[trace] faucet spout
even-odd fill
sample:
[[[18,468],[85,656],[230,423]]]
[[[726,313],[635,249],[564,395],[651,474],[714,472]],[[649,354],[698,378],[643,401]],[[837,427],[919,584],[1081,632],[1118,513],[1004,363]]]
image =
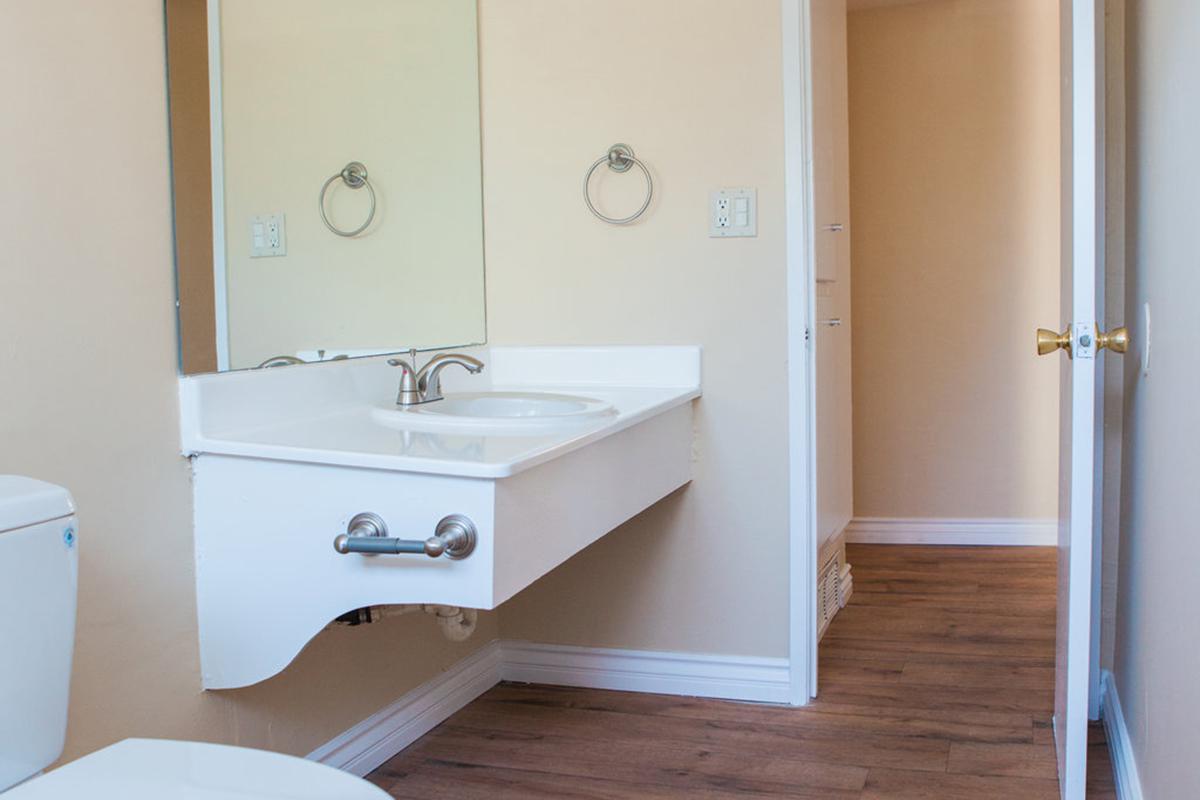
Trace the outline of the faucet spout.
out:
[[[390,366],[399,367],[402,372],[396,404],[400,406],[408,406],[431,402],[443,399],[440,380],[441,372],[444,368],[453,365],[461,366],[474,375],[484,371],[485,365],[481,360],[465,354],[440,354],[435,356],[419,370],[413,369],[416,360],[414,350],[411,361],[400,358],[391,358],[387,362]]]
[[[424,403],[444,399],[441,390],[440,377],[442,370],[448,366],[455,365],[463,367],[471,374],[478,374],[484,370],[485,366],[483,362],[471,356],[463,354],[440,354],[431,359],[417,374],[417,384]]]

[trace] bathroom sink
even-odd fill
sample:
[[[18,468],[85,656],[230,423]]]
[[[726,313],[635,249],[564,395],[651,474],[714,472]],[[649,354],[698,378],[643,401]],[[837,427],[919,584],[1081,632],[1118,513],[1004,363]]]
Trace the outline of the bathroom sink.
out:
[[[406,407],[374,408],[371,414],[377,422],[393,427],[495,435],[523,435],[554,431],[598,421],[617,413],[611,403],[593,398],[564,394],[532,392],[496,391],[488,392],[450,394],[438,401]]]

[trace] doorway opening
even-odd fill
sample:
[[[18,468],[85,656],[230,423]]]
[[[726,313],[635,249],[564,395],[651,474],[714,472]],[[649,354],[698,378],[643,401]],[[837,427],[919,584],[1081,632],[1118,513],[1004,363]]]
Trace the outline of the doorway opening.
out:
[[[1034,736],[1043,738],[1041,769],[1060,776],[1065,797],[1083,789],[1083,724],[1099,703],[1101,534],[1111,510],[1106,495],[1108,442],[1102,431],[1105,376],[1094,345],[1110,338],[1094,324],[1124,285],[1106,297],[1103,243],[1105,142],[1103,131],[1121,127],[1099,91],[1115,44],[1104,39],[1103,2],[1065,0],[1061,5],[1027,0],[812,0],[810,7],[813,293],[815,596],[818,655],[816,694],[846,676],[896,682],[902,694],[978,681],[982,691],[1016,687],[1033,703]],[[1075,347],[1075,364],[1035,359],[1025,336],[1041,318],[1069,322],[1068,333],[1047,337]]]
[[[821,624],[827,625],[857,587],[845,543],[939,546],[1054,546],[1057,528],[1059,420],[1054,408],[1059,391],[1059,363],[1035,357],[1027,338],[1014,335],[1060,316],[1060,37],[1057,5],[1034,0],[999,3],[977,0],[895,2],[820,0],[812,4],[814,211],[816,223],[816,470]]]

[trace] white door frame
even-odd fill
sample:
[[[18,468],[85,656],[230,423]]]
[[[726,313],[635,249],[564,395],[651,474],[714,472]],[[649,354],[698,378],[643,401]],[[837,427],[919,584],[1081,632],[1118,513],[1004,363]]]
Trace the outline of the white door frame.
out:
[[[1061,0],[1062,20],[1071,27],[1060,31],[1066,80],[1059,83],[1071,91],[1062,101],[1064,133],[1070,132],[1070,153],[1064,151],[1064,254],[1070,256],[1070,280],[1064,287],[1062,323],[1071,324],[1076,358],[1065,364],[1064,379],[1070,382],[1070,399],[1062,398],[1072,426],[1059,434],[1070,460],[1060,474],[1058,613],[1056,656],[1055,736],[1061,793],[1064,800],[1083,799],[1086,785],[1087,720],[1098,696],[1098,648],[1093,646],[1099,630],[1099,615],[1095,605],[1100,575],[1095,567],[1101,539],[1103,438],[1102,389],[1103,350],[1085,345],[1084,334],[1096,339],[1095,321],[1103,316],[1105,237],[1105,130],[1104,89],[1105,45],[1103,0]]]
[[[817,557],[815,482],[815,361],[810,339],[814,314],[814,242],[812,149],[811,0],[781,0],[783,81],[785,128],[785,171],[788,383],[789,401],[788,446],[789,460],[789,651],[790,696],[792,705],[805,705],[817,692]]]

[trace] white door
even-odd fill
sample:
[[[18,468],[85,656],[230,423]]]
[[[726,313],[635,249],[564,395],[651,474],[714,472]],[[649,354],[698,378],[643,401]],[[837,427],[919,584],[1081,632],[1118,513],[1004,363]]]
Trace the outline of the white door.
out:
[[[1060,403],[1060,455],[1055,732],[1061,790],[1064,800],[1083,800],[1085,792],[1090,661],[1093,630],[1092,602],[1095,486],[1098,466],[1097,417],[1097,361],[1105,348],[1124,353],[1126,341],[1123,328],[1106,335],[1097,328],[1098,291],[1103,271],[1103,41],[1103,0],[1062,0],[1062,121],[1063,139],[1062,190],[1063,253],[1062,264],[1062,334],[1043,330],[1038,333],[1038,350],[1044,355],[1059,349],[1064,351]]]

